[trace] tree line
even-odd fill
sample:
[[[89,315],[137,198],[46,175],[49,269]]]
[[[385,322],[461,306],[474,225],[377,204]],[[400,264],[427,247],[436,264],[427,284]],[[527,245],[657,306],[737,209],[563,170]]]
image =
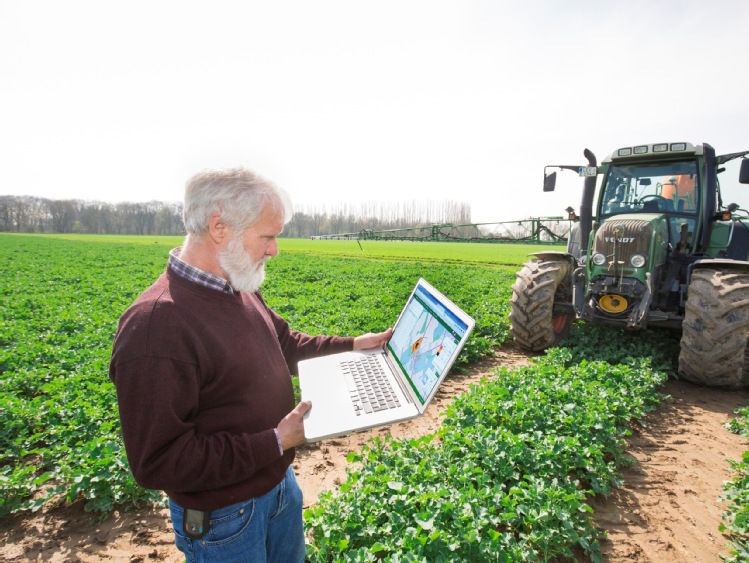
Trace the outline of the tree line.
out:
[[[370,202],[355,204],[339,204],[330,206],[320,205],[297,205],[292,220],[285,226],[284,235],[295,238],[302,238],[319,235],[354,234],[366,230],[385,230],[409,228],[426,225],[446,223],[463,224],[472,222],[470,204],[450,201],[406,201],[404,202]]]
[[[110,203],[69,199],[50,199],[31,196],[20,196],[0,195],[0,232],[31,233],[74,233],[172,236],[185,234],[182,219],[182,204],[156,201],[137,203],[130,202]],[[328,234],[357,233],[363,229],[382,230],[405,228],[440,223],[466,224],[471,222],[470,204],[456,202],[408,201],[404,202],[374,202],[354,204],[320,205],[296,205],[292,220],[286,225],[283,236],[298,238]]]
[[[148,235],[175,235],[184,234],[181,217],[182,204],[158,202],[134,203],[128,202],[116,203],[76,200],[58,200],[27,196],[0,196],[0,231],[22,233],[70,233]]]

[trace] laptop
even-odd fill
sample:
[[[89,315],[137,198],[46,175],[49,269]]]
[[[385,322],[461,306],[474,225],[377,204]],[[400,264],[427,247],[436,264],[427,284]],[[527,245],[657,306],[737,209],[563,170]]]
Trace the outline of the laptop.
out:
[[[310,400],[313,406],[305,415],[304,422],[306,439],[310,442],[415,418],[423,414],[463,347],[475,325],[473,319],[423,279],[419,279],[396,322],[390,339],[384,348],[340,353],[300,361],[298,365],[299,379],[302,401]]]

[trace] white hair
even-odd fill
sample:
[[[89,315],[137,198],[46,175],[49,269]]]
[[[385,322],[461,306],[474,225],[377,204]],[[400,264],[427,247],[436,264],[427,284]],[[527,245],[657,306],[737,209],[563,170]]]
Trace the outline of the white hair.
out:
[[[293,215],[292,203],[287,193],[276,185],[250,170],[245,168],[234,168],[226,170],[208,170],[197,174],[188,181],[185,190],[183,214],[183,222],[188,235],[195,235],[201,237],[207,232],[211,215],[216,212],[220,212],[222,221],[238,233],[255,224],[268,206],[283,216],[285,225]]]

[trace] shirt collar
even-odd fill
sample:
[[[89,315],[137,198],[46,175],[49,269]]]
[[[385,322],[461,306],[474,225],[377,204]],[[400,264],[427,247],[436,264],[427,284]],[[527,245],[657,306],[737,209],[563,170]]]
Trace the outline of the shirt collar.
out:
[[[182,261],[179,256],[183,247],[178,247],[171,250],[169,256],[168,265],[174,273],[183,278],[205,287],[226,293],[235,294],[234,290],[228,281],[221,277],[208,272]]]

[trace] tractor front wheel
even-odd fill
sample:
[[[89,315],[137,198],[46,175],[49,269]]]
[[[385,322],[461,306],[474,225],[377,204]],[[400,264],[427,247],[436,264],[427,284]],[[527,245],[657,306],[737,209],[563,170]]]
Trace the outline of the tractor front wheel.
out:
[[[724,271],[707,268],[698,268],[692,272],[682,329],[681,348],[679,359],[679,374],[683,379],[708,386],[731,388],[743,387],[749,383],[749,373],[747,369],[747,333],[749,329],[749,274],[741,271]]]
[[[512,335],[520,347],[532,351],[542,351],[561,342],[566,337],[574,316],[570,306],[558,306],[572,302],[566,297],[561,297],[569,286],[570,270],[570,262],[565,260],[540,259],[527,262],[517,274],[515,283],[512,287],[510,322]]]

